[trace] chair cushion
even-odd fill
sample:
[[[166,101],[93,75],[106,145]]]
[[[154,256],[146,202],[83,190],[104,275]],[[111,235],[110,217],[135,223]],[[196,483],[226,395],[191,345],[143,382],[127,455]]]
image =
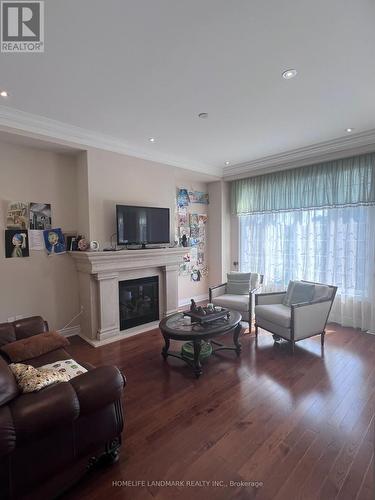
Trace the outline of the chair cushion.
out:
[[[228,294],[236,294],[241,295],[249,294],[250,284],[251,273],[231,272],[227,274],[227,286],[226,290]]]
[[[333,289],[326,285],[317,285],[319,284],[315,285],[314,293],[312,298],[312,302],[315,302],[321,300],[328,300],[332,298]]]
[[[239,311],[244,312],[249,310],[249,294],[245,295],[240,295],[232,294],[224,294],[217,297],[213,299],[214,306],[215,305]]]
[[[255,318],[260,317],[265,319],[273,323],[284,327],[285,328],[290,328],[291,320],[291,309],[283,304],[271,304],[269,305],[259,305],[255,306]]]
[[[290,306],[293,304],[297,304],[307,302],[311,302],[312,300],[315,288],[315,284],[306,283],[299,281],[290,281],[288,287],[286,295],[283,302],[284,306]]]

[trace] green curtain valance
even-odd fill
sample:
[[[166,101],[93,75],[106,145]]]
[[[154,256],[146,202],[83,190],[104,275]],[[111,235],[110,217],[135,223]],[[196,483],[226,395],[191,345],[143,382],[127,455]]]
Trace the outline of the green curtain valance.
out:
[[[375,152],[354,157],[303,167],[232,181],[231,196],[232,213],[239,215],[287,210],[295,210],[313,208],[364,205],[375,204]]]

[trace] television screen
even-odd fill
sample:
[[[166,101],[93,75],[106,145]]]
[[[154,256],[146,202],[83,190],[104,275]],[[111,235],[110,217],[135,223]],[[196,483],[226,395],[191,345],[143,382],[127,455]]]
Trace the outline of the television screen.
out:
[[[170,208],[144,207],[116,205],[117,219],[117,245],[142,244],[158,244],[170,242]]]

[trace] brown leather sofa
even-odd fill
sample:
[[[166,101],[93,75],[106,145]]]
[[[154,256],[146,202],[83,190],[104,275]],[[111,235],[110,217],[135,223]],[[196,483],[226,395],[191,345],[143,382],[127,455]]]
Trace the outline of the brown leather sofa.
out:
[[[114,366],[94,367],[77,359],[77,361],[89,371],[66,382],[55,384],[33,393],[21,394],[6,360],[0,355],[0,499],[26,498],[45,499],[55,498],[75,482],[87,469],[98,461],[113,461],[117,458],[123,426],[122,397],[125,380],[119,369]],[[24,338],[48,331],[48,324],[40,317],[32,317],[9,323],[0,324],[0,346]],[[56,361],[71,358],[65,349],[59,348],[35,358],[23,361],[36,367]]]

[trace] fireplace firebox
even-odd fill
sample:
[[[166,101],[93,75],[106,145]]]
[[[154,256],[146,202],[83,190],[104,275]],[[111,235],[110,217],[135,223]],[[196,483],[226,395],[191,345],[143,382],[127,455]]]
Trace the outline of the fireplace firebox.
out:
[[[119,302],[120,324],[120,330],[124,330],[150,322],[159,320],[159,279],[157,275],[148,277],[123,281],[119,281]]]

